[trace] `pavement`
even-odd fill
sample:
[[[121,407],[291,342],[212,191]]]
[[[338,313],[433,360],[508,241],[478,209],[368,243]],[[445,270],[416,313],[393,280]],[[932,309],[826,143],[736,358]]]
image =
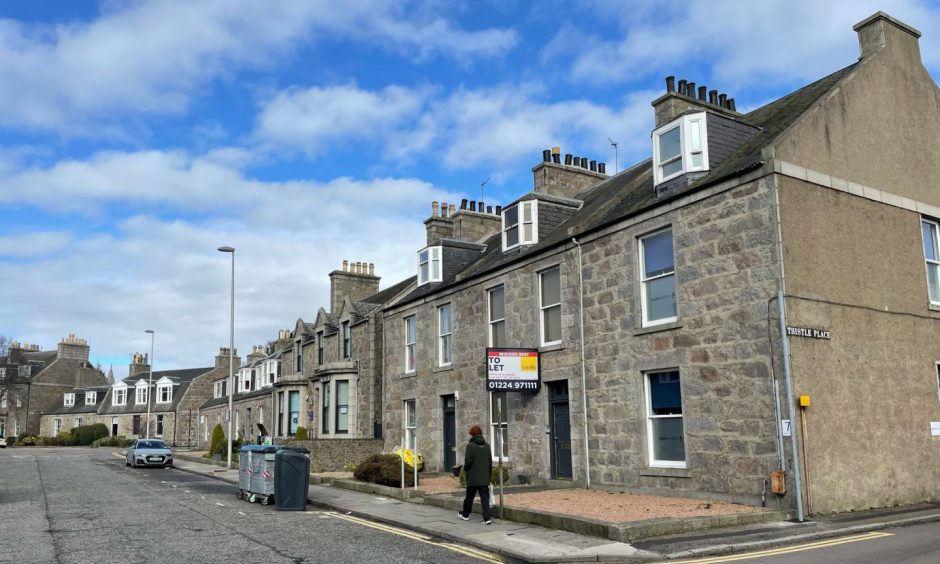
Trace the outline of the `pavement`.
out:
[[[309,502],[338,512],[482,549],[513,562],[646,562],[732,554],[783,546],[895,527],[940,521],[940,503],[818,518],[800,523],[789,521],[756,524],[626,542],[494,518],[492,525],[485,526],[477,513],[467,522],[460,520],[454,510],[413,501],[406,501],[388,496],[323,485],[311,484],[308,491]],[[181,470],[209,476],[234,484],[238,484],[238,471],[225,469],[178,452],[175,466]]]

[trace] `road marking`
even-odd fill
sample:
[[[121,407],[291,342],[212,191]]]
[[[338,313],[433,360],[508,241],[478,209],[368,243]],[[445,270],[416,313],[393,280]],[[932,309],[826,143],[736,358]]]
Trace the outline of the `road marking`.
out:
[[[871,532],[862,534],[803,544],[793,546],[735,555],[709,558],[676,561],[672,564],[683,564],[687,563],[702,564],[712,564],[781,555],[804,551],[830,547],[855,542],[893,536],[893,533],[875,532]]]
[[[471,548],[443,542],[437,542],[425,535],[402,529],[369,521],[364,519],[332,512],[327,512],[324,516],[337,518],[386,532],[459,553],[488,562],[496,564],[502,564],[503,561],[486,552],[476,550]]]

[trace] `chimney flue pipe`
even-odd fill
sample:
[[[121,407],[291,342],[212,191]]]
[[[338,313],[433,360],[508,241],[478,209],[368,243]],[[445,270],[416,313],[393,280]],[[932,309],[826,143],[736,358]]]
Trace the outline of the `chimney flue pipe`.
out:
[[[596,160],[591,160],[589,164],[589,167],[591,171],[596,172],[597,170],[597,164]]]
[[[678,93],[684,95],[686,94],[687,82],[685,79],[680,79],[678,83]]]
[[[713,105],[717,105],[718,103],[718,91],[713,89],[709,91],[709,103]]]
[[[728,104],[728,108],[732,111],[736,111],[735,101],[734,98],[730,98],[727,100]]]
[[[550,162],[551,158],[551,151],[550,149],[546,149],[542,151],[543,162]]]
[[[602,174],[606,174],[606,163],[602,162],[598,164],[598,172]]]
[[[468,199],[465,198],[461,200],[460,209],[463,210],[467,209]]]
[[[698,87],[698,99],[704,101],[706,100],[707,92],[707,87],[704,85]]]
[[[666,85],[666,89],[667,93],[675,92],[675,76],[671,75],[665,78]]]
[[[726,108],[726,101],[727,97],[725,93],[720,93],[718,98],[719,100],[719,106]]]
[[[568,166],[571,166],[573,157],[571,153],[566,153],[565,155],[565,159],[564,164]]]
[[[469,211],[476,211],[476,202],[474,201],[469,201]]]

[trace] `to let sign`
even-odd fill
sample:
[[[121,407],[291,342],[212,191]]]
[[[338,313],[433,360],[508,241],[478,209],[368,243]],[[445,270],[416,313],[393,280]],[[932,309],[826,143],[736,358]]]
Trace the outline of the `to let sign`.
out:
[[[486,385],[487,391],[526,391],[537,392],[540,388],[540,370],[538,349],[508,348],[487,348],[487,376]]]

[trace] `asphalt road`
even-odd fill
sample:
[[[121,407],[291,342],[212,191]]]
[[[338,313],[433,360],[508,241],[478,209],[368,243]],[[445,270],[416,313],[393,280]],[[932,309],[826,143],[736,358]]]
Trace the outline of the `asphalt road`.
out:
[[[122,457],[113,456],[114,449],[70,448],[11,448],[0,450],[0,562],[32,563],[191,562],[219,563],[386,562],[471,563],[494,557],[469,548],[395,531],[328,511],[283,512],[236,499],[234,485],[173,469],[126,469]]]
[[[714,564],[730,562],[741,564],[798,564],[815,563],[838,564],[937,564],[940,560],[940,522],[851,535],[763,551],[692,560],[673,561],[677,563]]]

